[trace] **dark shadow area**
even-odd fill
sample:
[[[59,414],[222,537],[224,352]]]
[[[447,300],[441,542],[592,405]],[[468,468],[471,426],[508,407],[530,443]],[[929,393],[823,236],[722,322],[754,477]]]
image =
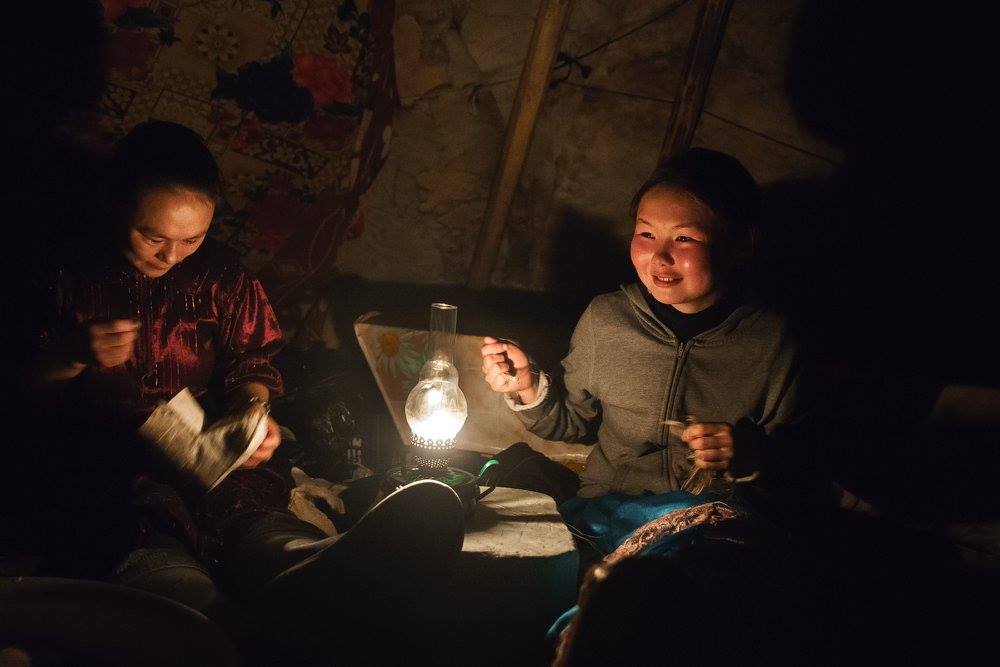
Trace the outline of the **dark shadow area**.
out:
[[[583,212],[570,207],[564,207],[550,245],[552,251],[547,259],[549,283],[554,292],[564,294],[569,301],[581,301],[585,304],[596,295],[617,290],[621,283],[635,282],[635,272],[629,257],[629,238],[616,236],[608,231],[613,228],[613,223],[609,220],[587,215]],[[623,215],[626,210],[626,203],[622,202]]]
[[[3,197],[5,252],[0,281],[0,313],[3,347],[9,353],[8,376],[0,389],[0,404],[11,434],[5,449],[5,470],[21,472],[0,479],[0,502],[5,509],[23,501],[31,483],[22,471],[30,468],[31,454],[50,416],[32,414],[21,395],[22,367],[37,343],[33,335],[43,310],[53,296],[43,291],[38,280],[55,249],[87,235],[95,220],[99,166],[95,157],[82,150],[59,128],[71,115],[97,105],[105,81],[101,57],[103,34],[100,2],[74,2],[58,9],[36,3],[27,3],[20,14],[18,28],[9,30],[3,42],[5,69],[5,103],[3,109]],[[0,511],[0,552],[5,542],[20,532],[19,517]],[[39,26],[45,26],[44,46],[40,43]]]
[[[811,445],[828,457],[835,479],[888,514],[882,521],[846,515],[813,525],[802,533],[809,552],[820,556],[810,577],[816,583],[817,618],[828,624],[827,640],[847,660],[873,645],[886,647],[905,635],[873,633],[871,628],[887,621],[929,634],[915,645],[938,649],[961,638],[982,646],[973,609],[997,592],[997,579],[958,568],[956,554],[943,537],[953,522],[1000,520],[1000,493],[990,480],[1000,460],[999,422],[931,427],[926,422],[945,384],[1000,387],[1000,365],[992,314],[996,299],[997,229],[993,213],[993,127],[982,119],[982,87],[989,59],[980,47],[986,43],[968,18],[947,11],[909,12],[870,3],[811,0],[803,3],[792,37],[786,82],[794,107],[807,127],[845,151],[846,162],[828,182],[786,181],[766,187],[761,275],[766,293],[789,315],[805,347],[812,385],[816,427]]]
[[[1000,507],[988,478],[996,464],[1000,442],[994,429],[931,432],[921,426],[944,384],[959,383],[998,387],[1000,363],[991,311],[996,300],[997,227],[989,211],[993,127],[980,123],[979,87],[985,55],[976,51],[977,41],[968,30],[955,30],[948,17],[904,15],[865,3],[813,1],[804,3],[792,39],[788,69],[788,93],[804,124],[845,151],[846,163],[828,183],[783,182],[766,189],[770,217],[765,233],[764,281],[768,292],[792,317],[806,347],[815,378],[816,402],[826,413],[834,458],[846,479],[887,502],[903,505],[920,502],[932,489],[952,496],[934,501],[952,512],[980,515]]]
[[[827,182],[786,181],[767,187],[762,274],[767,293],[789,314],[804,343],[815,382],[815,401],[826,419],[831,454],[841,475],[864,491],[895,505],[922,504],[932,490],[950,495],[930,503],[960,514],[981,515],[1000,506],[988,480],[1000,443],[994,429],[972,428],[948,433],[922,427],[943,386],[952,383],[998,387],[1000,362],[991,312],[996,301],[997,228],[992,216],[988,139],[996,132],[980,122],[977,74],[982,74],[976,39],[946,16],[908,15],[866,3],[813,0],[804,4],[792,37],[787,81],[790,97],[801,118],[814,132],[845,150],[846,162]]]
[[[3,263],[1,311],[3,317],[5,349],[25,350],[43,298],[33,281],[55,248],[70,245],[93,234],[97,211],[100,159],[78,146],[60,127],[72,114],[96,107],[105,81],[101,55],[104,39],[100,2],[73,2],[57,10],[35,3],[27,3],[19,20],[21,28],[10,30],[4,41],[6,100],[3,111],[5,245],[8,252]],[[5,409],[14,409],[17,392],[11,392],[15,383],[5,382],[2,390]],[[45,26],[44,47],[39,43],[39,26]],[[24,356],[16,355],[14,369]]]
[[[948,16],[905,14],[865,2],[805,1],[792,38],[787,83],[793,105],[808,128],[844,150],[847,161],[829,182],[781,182],[767,189],[766,274],[769,290],[793,315],[818,364],[834,364],[869,373],[995,385],[1000,371],[989,314],[995,301],[998,233],[987,204],[992,197],[989,139],[996,134],[992,127],[979,124],[981,110],[976,75],[984,73],[971,32],[955,30]]]

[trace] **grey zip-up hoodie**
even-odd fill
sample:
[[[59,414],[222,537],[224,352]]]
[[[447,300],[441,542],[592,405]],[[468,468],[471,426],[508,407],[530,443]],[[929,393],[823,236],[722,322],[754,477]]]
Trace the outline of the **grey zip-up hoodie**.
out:
[[[772,311],[756,305],[741,305],[721,324],[683,343],[655,317],[643,296],[641,284],[635,283],[595,298],[583,314],[572,336],[569,354],[563,361],[563,382],[553,382],[538,404],[516,412],[529,430],[543,438],[597,445],[587,460],[579,496],[592,497],[611,492],[639,494],[646,490],[658,493],[678,489],[691,467],[687,445],[669,436],[664,419],[682,420],[689,414],[701,421],[736,423],[747,418],[770,435],[776,427],[797,421],[798,366],[796,350],[783,319]]]

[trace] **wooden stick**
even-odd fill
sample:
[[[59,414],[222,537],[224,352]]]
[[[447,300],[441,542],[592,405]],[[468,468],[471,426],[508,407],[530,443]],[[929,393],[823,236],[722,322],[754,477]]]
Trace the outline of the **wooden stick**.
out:
[[[490,191],[483,223],[469,273],[468,287],[479,289],[487,287],[495,266],[510,208],[530,146],[539,110],[545,95],[553,64],[560,47],[573,0],[541,0],[527,56],[511,111],[499,164]]]
[[[701,114],[712,73],[725,30],[733,0],[702,0],[687,54],[685,66],[661,151],[661,158],[685,151],[690,145]]]

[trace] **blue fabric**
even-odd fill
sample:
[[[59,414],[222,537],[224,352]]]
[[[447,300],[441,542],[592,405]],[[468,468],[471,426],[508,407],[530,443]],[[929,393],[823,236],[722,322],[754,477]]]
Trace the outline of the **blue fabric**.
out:
[[[574,605],[560,615],[548,630],[546,634],[546,640],[551,641],[556,640],[562,631],[568,626],[570,622],[579,611],[579,605]]]
[[[558,507],[567,525],[594,542],[601,552],[608,555],[629,538],[641,526],[670,512],[699,505],[712,500],[704,495],[695,495],[683,491],[635,496],[623,494],[609,494],[595,498],[572,498]],[[661,538],[646,547],[639,556],[663,555],[692,542],[697,532],[694,528]],[[547,631],[546,636],[550,641],[557,638],[579,611],[579,607],[575,605],[562,614]]]
[[[593,498],[572,498],[559,506],[559,510],[568,525],[594,542],[604,554],[612,552],[632,535],[641,526],[669,512],[692,507],[708,501],[704,495],[697,496],[684,491],[677,491],[661,494],[648,494],[640,497],[617,493]]]

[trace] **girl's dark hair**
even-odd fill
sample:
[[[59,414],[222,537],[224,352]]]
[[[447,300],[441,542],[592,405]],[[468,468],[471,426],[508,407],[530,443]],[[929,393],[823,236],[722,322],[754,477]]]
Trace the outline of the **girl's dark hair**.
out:
[[[109,189],[112,200],[117,204],[132,208],[144,194],[156,189],[185,188],[204,195],[217,204],[222,198],[220,171],[214,157],[198,134],[185,126],[171,122],[152,120],[137,125],[117,145],[110,167]]]
[[[727,154],[704,148],[693,148],[683,153],[663,159],[635,194],[631,204],[631,216],[635,218],[641,198],[654,187],[663,186],[678,189],[693,196],[710,208],[723,225],[728,234],[735,238],[745,238],[758,225],[761,213],[761,198],[756,182],[743,165],[735,158]]]

